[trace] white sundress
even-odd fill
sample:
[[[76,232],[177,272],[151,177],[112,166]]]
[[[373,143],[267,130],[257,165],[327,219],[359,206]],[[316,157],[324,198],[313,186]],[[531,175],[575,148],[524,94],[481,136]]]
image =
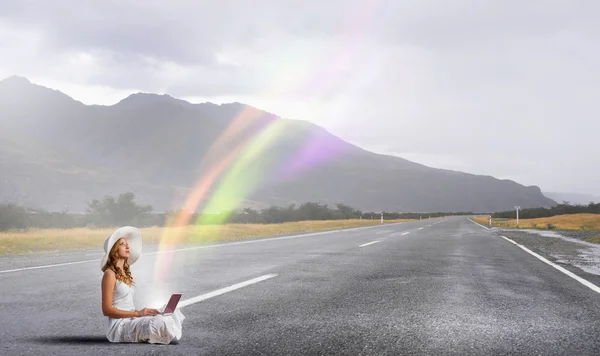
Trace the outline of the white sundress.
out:
[[[144,342],[164,344],[169,344],[171,341],[180,339],[182,335],[182,323],[185,318],[178,308],[169,316],[160,315],[131,318],[107,318],[106,329],[106,336],[110,342]],[[113,294],[113,307],[122,310],[131,311],[135,311],[134,300],[134,288],[122,282],[117,280]],[[165,310],[163,306],[159,311]]]

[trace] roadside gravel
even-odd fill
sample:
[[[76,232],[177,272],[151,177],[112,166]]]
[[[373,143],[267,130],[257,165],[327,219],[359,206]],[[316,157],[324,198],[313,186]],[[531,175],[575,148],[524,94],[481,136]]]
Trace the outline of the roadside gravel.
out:
[[[600,244],[583,241],[583,238],[600,235],[600,231],[555,231],[533,230],[499,229],[493,228],[495,234],[504,236],[522,245],[555,263],[561,265],[566,268],[595,284],[600,286]]]

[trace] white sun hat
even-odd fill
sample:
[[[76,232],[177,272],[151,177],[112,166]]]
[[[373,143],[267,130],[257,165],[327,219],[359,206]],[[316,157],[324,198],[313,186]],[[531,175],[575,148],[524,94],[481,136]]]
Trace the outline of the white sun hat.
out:
[[[139,257],[141,253],[142,247],[142,235],[139,229],[131,226],[124,226],[114,231],[111,236],[106,239],[104,243],[104,248],[105,254],[101,261],[100,267],[103,268],[106,263],[108,259],[108,255],[112,248],[115,243],[121,238],[126,238],[129,246],[130,251],[130,255],[127,261],[131,265],[136,262]]]

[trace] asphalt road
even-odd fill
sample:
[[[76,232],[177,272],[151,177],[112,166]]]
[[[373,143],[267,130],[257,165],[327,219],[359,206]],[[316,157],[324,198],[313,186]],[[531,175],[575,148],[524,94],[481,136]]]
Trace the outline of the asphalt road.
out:
[[[182,250],[169,253],[143,255],[132,269],[137,282],[136,302],[139,308],[179,291],[188,304],[181,309],[185,316],[183,338],[174,345],[110,344],[104,336],[100,299],[101,272],[98,261],[0,273],[0,354],[5,355],[319,355],[600,355],[600,294],[531,255],[499,236],[461,217],[442,220],[422,221],[314,235],[262,240]],[[90,250],[67,255],[71,261],[90,260]],[[262,276],[264,280],[237,289],[227,288]],[[3,260],[0,264],[4,271],[12,265]],[[22,260],[15,268],[27,267]],[[66,262],[64,256],[57,262]]]

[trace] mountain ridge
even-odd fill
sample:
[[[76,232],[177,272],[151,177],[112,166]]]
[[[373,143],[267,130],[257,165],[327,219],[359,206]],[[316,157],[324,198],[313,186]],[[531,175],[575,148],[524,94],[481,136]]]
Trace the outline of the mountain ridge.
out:
[[[3,168],[11,168],[0,184],[0,201],[32,204],[42,208],[68,207],[77,210],[85,209],[85,201],[111,193],[128,190],[134,191],[146,203],[150,203],[158,210],[166,210],[180,204],[198,180],[211,172],[206,159],[209,151],[220,137],[225,143],[213,156],[224,157],[237,147],[242,147],[238,162],[250,151],[258,149],[258,154],[244,166],[235,181],[244,186],[242,198],[270,205],[286,205],[308,201],[317,201],[330,204],[343,203],[366,210],[411,211],[498,211],[520,205],[524,207],[549,206],[557,203],[545,197],[538,186],[525,187],[511,180],[500,180],[494,177],[429,167],[400,157],[377,154],[342,140],[321,127],[307,121],[286,119],[242,103],[214,104],[209,102],[196,104],[164,94],[140,93],[132,94],[110,106],[86,105],[59,91],[34,84],[22,77],[0,80],[0,109],[4,113],[0,128],[6,133],[43,146],[46,153],[55,159],[53,166],[48,158],[41,161],[39,152],[26,145],[15,144],[19,149],[0,144],[0,157]],[[52,177],[50,192],[35,188],[49,184],[44,177]],[[59,166],[77,172],[79,166],[80,175],[56,171]],[[220,177],[209,194],[215,194],[224,177]]]

